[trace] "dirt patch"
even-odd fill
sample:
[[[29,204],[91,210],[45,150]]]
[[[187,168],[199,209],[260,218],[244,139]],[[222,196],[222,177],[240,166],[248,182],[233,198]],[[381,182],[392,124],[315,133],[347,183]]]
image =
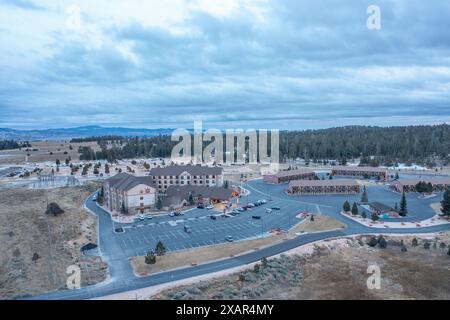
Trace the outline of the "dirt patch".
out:
[[[106,279],[106,265],[97,257],[86,257],[80,251],[81,246],[91,242],[97,243],[96,218],[82,208],[85,199],[95,188],[94,184],[80,187],[64,188],[48,190],[36,190],[22,189],[0,190],[0,240],[2,244],[2,253],[0,257],[0,298],[11,298],[42,293],[65,288],[67,279],[66,268],[71,265],[78,265],[81,269],[81,278],[82,286],[93,284]],[[45,215],[45,211],[47,202],[56,202],[65,212],[59,216]]]
[[[163,291],[152,297],[154,299],[450,299],[450,257],[447,253],[450,242],[450,233],[444,233],[437,236],[418,238],[418,246],[412,246],[412,237],[386,237],[388,244],[386,249],[367,246],[369,237],[362,236],[346,239],[331,240],[308,245],[313,250],[305,250],[305,254],[282,255],[276,259],[271,259],[265,264],[259,263],[257,268],[247,269],[215,280],[203,281]],[[366,285],[368,276],[367,266],[377,264],[381,271],[381,289],[369,290]],[[404,253],[401,249],[401,239],[408,250]],[[430,249],[423,248],[426,241],[431,244]],[[441,247],[441,243],[445,244],[446,248]]]
[[[177,252],[167,254],[157,258],[157,263],[152,265],[146,264],[143,256],[133,258],[131,263],[136,274],[141,275],[145,275],[149,274],[207,262],[237,256],[249,251],[261,249],[266,246],[270,246],[295,237],[297,232],[304,231],[325,231],[346,226],[333,218],[325,216],[317,216],[315,221],[305,221],[291,230],[289,233],[276,235],[276,234],[263,238],[224,244],[208,247],[199,248]]]

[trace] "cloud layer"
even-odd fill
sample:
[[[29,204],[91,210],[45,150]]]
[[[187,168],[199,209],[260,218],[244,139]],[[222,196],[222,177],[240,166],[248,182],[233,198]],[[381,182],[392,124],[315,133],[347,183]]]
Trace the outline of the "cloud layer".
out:
[[[264,127],[286,129],[301,129],[356,124],[391,125],[449,122],[450,116],[450,3],[438,0],[376,1],[381,10],[382,30],[368,30],[366,26],[366,9],[373,1],[339,0],[335,1],[263,0],[196,1],[192,0],[150,1],[83,1],[54,4],[50,1],[41,1],[39,5],[29,0],[0,0],[0,127],[31,128],[71,126],[93,124],[145,127],[190,127],[193,120],[203,120],[208,127]]]

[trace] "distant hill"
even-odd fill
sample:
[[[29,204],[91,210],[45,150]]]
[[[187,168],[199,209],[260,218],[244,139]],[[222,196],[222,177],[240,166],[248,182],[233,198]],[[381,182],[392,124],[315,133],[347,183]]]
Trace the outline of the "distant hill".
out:
[[[116,135],[117,136],[130,136],[149,137],[161,134],[168,134],[172,133],[174,129],[167,128],[155,129],[141,129],[133,128],[113,127],[91,126],[80,126],[82,127],[35,130],[20,130],[5,128],[0,128],[0,140],[30,141],[43,140],[69,140],[73,138],[82,138],[96,136]]]

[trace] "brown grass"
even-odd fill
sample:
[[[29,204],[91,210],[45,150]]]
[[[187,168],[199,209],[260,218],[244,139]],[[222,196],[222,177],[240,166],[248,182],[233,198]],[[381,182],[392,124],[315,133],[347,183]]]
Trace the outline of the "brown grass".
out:
[[[80,266],[82,271],[81,278],[83,286],[95,283],[105,279],[106,273],[106,265],[97,258],[83,256],[80,251],[81,246],[90,242],[96,243],[96,219],[82,208],[85,197],[92,191],[92,186],[43,190],[15,189],[0,190],[0,240],[2,244],[2,253],[0,257],[0,298],[8,298],[57,290],[65,287],[67,278],[66,269],[69,265],[75,264]],[[58,202],[65,213],[55,217],[44,214],[47,202]],[[35,252],[39,257],[36,262],[31,261]]]
[[[373,248],[366,246],[367,237],[358,237],[354,239],[325,241],[320,244],[314,244],[314,250],[312,254],[284,256],[269,261],[269,265],[256,273],[251,269],[213,280],[199,282],[193,285],[186,285],[164,291],[153,298],[162,299],[324,299],[450,299],[450,270],[449,266],[450,258],[446,253],[448,249],[439,249],[440,242],[450,245],[450,233],[444,233],[433,239],[419,239],[419,247],[411,247],[412,237],[388,237],[388,249]],[[381,290],[368,290],[366,283],[368,277],[367,268],[374,263],[381,268]],[[438,248],[424,249],[422,244],[426,241],[436,242]],[[402,238],[409,251],[401,252],[399,243]]]
[[[67,141],[38,141],[30,143],[32,144],[31,150],[36,149],[39,151],[31,151],[27,152],[25,147],[21,150],[17,149],[13,150],[4,150],[0,151],[0,155],[10,155],[10,157],[0,157],[0,164],[23,164],[28,153],[30,154],[28,161],[32,163],[44,162],[46,161],[55,162],[58,158],[63,164],[66,158],[71,157],[72,161],[79,161],[78,147],[83,146],[90,146],[95,151],[99,150],[100,148],[96,142],[70,143]],[[70,150],[69,146],[72,146],[74,150]],[[67,155],[63,153],[67,151]],[[54,154],[50,154],[51,151]]]

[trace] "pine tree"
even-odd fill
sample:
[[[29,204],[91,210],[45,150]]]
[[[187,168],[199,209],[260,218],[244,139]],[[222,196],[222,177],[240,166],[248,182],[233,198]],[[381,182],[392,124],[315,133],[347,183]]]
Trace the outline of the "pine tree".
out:
[[[358,208],[356,203],[354,202],[352,206],[352,207],[351,211],[353,215],[358,215],[359,211],[358,213]]]
[[[361,202],[364,204],[369,202],[368,197],[366,186],[364,186],[363,191],[363,193],[361,197]]]
[[[349,212],[351,210],[350,205],[351,204],[347,201],[345,201],[343,205],[343,211],[345,212]]]
[[[379,216],[374,212],[373,214],[372,212],[371,219],[373,222],[374,222],[378,220],[379,220]]]
[[[155,264],[156,262],[156,256],[153,251],[149,251],[145,257],[145,263],[148,264]]]
[[[166,249],[164,245],[161,241],[158,241],[158,243],[156,245],[155,251],[158,256],[162,256],[163,255],[166,253]]]
[[[361,214],[362,218],[366,219],[367,217],[367,215],[365,211],[363,210]]]
[[[450,219],[450,188],[447,188],[443,196],[443,199],[441,203],[441,209],[442,215],[448,217],[446,218]]]
[[[412,246],[415,247],[417,247],[418,246],[418,242],[417,238],[413,238],[412,242]]]
[[[162,200],[160,196],[157,197],[156,205],[156,209],[161,210],[162,208]]]
[[[408,211],[407,208],[407,204],[405,192],[403,192],[402,197],[400,204],[400,208],[399,213],[400,216],[406,216]]]

